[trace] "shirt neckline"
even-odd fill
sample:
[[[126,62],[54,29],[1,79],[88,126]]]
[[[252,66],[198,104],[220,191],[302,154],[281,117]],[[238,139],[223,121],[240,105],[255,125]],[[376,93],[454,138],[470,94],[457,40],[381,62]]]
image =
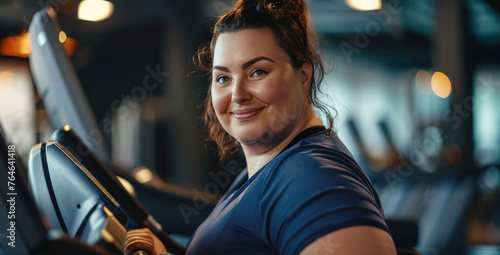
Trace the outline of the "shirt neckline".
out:
[[[306,129],[301,132],[282,150],[276,157],[286,150],[302,140],[306,138],[322,131],[326,130],[325,126],[313,126]],[[265,166],[264,166],[252,176],[252,178],[248,178],[248,171],[247,167],[244,168],[240,174],[236,179],[234,184],[236,184],[234,189],[228,191],[230,191],[235,192],[240,189],[243,185],[252,179],[254,177],[258,176],[258,175]]]
[[[301,132],[279,153],[281,153],[285,151],[294,145],[304,139],[321,131],[323,131],[327,129],[323,126],[313,126],[306,129]]]

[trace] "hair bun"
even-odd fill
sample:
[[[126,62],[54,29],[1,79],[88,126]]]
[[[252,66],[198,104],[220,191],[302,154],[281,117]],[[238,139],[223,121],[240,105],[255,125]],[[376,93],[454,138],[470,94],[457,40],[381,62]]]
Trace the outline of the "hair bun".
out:
[[[271,10],[280,10],[284,11],[301,12],[303,9],[303,0],[264,0],[262,1],[266,2],[266,6]]]
[[[282,7],[285,3],[285,1],[281,0],[269,0],[267,5],[269,9],[278,9]]]
[[[254,9],[257,13],[276,12],[282,13],[284,15],[289,15],[293,13],[302,13],[304,9],[304,0],[240,0],[239,3],[240,6],[244,6],[248,9]],[[235,5],[238,6],[238,4]]]

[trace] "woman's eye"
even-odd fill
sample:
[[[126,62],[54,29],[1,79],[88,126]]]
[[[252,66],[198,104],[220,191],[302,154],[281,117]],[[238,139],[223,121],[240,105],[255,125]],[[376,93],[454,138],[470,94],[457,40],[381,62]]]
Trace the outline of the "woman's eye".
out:
[[[268,72],[262,69],[256,69],[252,72],[252,76],[256,77],[260,77],[268,73]]]
[[[216,82],[220,84],[224,84],[228,82],[229,82],[229,78],[226,76],[220,76],[216,78]]]

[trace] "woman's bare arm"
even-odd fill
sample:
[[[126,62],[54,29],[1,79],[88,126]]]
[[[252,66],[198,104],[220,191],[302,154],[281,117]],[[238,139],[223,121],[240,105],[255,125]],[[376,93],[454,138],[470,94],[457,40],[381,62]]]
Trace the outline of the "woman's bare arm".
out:
[[[330,233],[314,241],[301,251],[300,255],[322,255],[331,254],[354,255],[396,255],[396,251],[394,243],[391,236],[385,231],[379,228],[368,226],[355,226],[338,230]]]

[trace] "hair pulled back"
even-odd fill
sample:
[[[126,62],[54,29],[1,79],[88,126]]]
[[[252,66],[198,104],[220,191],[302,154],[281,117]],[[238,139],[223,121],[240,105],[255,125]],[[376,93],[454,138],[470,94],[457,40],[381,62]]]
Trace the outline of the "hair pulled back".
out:
[[[311,28],[308,6],[304,0],[238,0],[231,9],[219,17],[213,28],[210,45],[201,47],[193,57],[194,64],[201,71],[210,72],[213,65],[213,52],[219,36],[226,32],[233,32],[249,28],[270,28],[273,32],[279,45],[289,56],[293,66],[297,69],[301,68],[304,62],[308,61],[312,64],[313,72],[309,93],[309,100],[313,106],[325,113],[328,122],[327,127],[332,133],[333,117],[325,104],[318,98],[319,88],[325,73],[323,62],[317,48],[316,36]],[[209,86],[208,93],[203,105],[205,109],[202,120],[208,130],[209,140],[215,141],[218,147],[219,155],[223,158],[235,152],[238,145],[237,141],[224,130],[217,118],[211,101],[211,86]]]

